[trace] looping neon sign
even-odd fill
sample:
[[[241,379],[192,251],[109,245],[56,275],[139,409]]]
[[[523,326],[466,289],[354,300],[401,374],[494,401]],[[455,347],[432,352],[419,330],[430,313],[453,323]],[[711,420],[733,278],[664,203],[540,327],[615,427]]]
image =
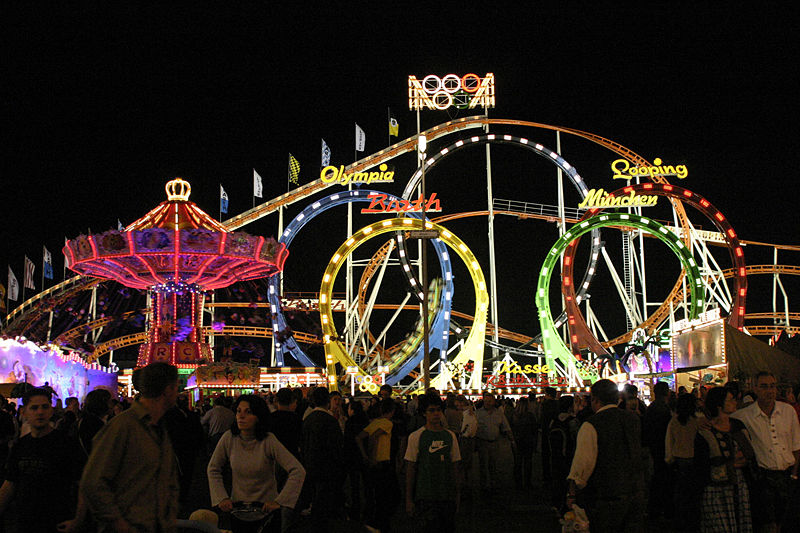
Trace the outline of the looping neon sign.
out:
[[[409,76],[408,82],[409,92],[409,109],[426,109],[444,110],[452,106],[462,109],[473,109],[477,107],[488,108],[495,108],[495,98],[494,77],[493,73],[488,73],[482,78],[475,74],[470,73],[462,76],[448,74],[442,77],[435,75],[428,75],[420,81],[414,76]]]

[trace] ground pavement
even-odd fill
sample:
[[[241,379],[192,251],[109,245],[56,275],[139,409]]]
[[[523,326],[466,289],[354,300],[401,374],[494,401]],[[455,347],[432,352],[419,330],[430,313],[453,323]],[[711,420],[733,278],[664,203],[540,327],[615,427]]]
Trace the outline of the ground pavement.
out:
[[[496,475],[502,480],[501,487],[489,493],[480,490],[476,452],[469,476],[470,481],[464,492],[464,499],[457,518],[457,533],[483,533],[487,531],[501,531],[505,533],[557,533],[561,531],[556,512],[552,509],[550,492],[543,487],[541,481],[541,458],[538,452],[534,455],[534,487],[527,489],[515,488],[513,480],[513,457],[510,444],[506,441],[499,446],[500,455]],[[205,473],[205,462],[198,461],[190,497],[182,506],[181,517],[186,519],[192,510],[200,508],[210,508],[207,479]],[[413,522],[404,512],[404,506],[400,506],[393,522],[393,533],[414,533]],[[648,532],[657,533],[671,531],[666,524],[650,522],[647,528]],[[366,531],[356,523],[349,522],[332,531]],[[302,521],[296,531],[306,531]],[[401,479],[401,488],[405,482]]]

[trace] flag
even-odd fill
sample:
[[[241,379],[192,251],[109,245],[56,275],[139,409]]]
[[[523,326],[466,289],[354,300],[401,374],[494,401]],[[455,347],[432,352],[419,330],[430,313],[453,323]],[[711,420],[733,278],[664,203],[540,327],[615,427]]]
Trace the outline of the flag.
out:
[[[356,151],[363,152],[365,149],[365,134],[363,130],[359,127],[357,123],[355,125],[355,147]]]
[[[331,155],[331,151],[329,147],[322,138],[321,151],[321,167],[325,167],[330,165]]]
[[[224,189],[222,185],[220,185],[220,213],[228,214],[228,196]]]
[[[33,262],[25,256],[24,286],[24,288],[35,290],[33,278],[34,274],[35,266]]]
[[[295,184],[295,185],[299,185],[299,181],[300,165],[299,161],[291,154],[289,154],[288,173],[288,181]]]
[[[17,279],[12,270],[10,266],[8,268],[8,298],[17,302],[19,293],[19,287]]]
[[[263,198],[263,189],[262,180],[261,176],[257,173],[255,169],[253,169],[253,193],[254,197]]]
[[[44,278],[52,280],[54,278],[53,271],[52,258],[51,254],[46,247],[43,247],[43,274]]]
[[[117,230],[120,231],[124,231],[125,227],[124,226],[118,218]]]
[[[399,136],[399,123],[395,117],[392,113],[389,107],[389,135],[397,137]]]

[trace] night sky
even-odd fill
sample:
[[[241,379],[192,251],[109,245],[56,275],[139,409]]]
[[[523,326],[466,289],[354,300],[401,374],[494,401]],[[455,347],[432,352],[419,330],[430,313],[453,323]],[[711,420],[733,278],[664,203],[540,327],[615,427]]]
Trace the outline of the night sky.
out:
[[[355,121],[365,130],[367,155],[388,145],[387,106],[391,106],[400,123],[400,140],[416,133],[415,117],[406,104],[407,75],[495,73],[497,102],[490,117],[518,119],[579,129],[614,140],[647,158],[688,165],[690,176],[679,184],[703,195],[725,213],[743,240],[800,245],[794,158],[798,148],[796,98],[798,86],[796,21],[779,8],[739,2],[706,6],[674,2],[622,11],[615,3],[531,4],[510,11],[491,3],[446,9],[432,2],[420,7],[376,7],[379,3],[332,3],[326,8],[307,3],[257,3],[257,7],[221,10],[195,3],[191,8],[124,5],[107,10],[98,3],[48,9],[5,7],[2,18],[2,233],[0,255],[3,284],[8,263],[22,284],[24,254],[36,263],[35,285],[40,289],[43,244],[54,254],[57,281],[62,278],[62,241],[87,231],[100,232],[131,222],[165,199],[163,184],[176,175],[192,182],[192,199],[212,216],[219,217],[218,192],[221,183],[230,197],[230,217],[252,207],[252,168],[264,178],[265,200],[285,192],[288,153],[301,162],[301,183],[318,178],[321,137],[332,147],[334,165],[353,161]],[[501,325],[527,333],[537,333],[532,300],[536,273],[556,234],[553,224],[504,218],[496,223]],[[495,197],[555,205],[555,168],[535,156],[507,147],[492,148]],[[318,291],[323,265],[345,238],[344,209],[329,213],[294,242],[286,273],[287,289]],[[483,149],[457,155],[431,173],[428,190],[436,192],[446,213],[486,208]],[[562,152],[592,187],[615,188],[608,165],[616,155],[584,140],[562,135]],[[656,249],[647,284],[651,299],[662,297],[678,276],[677,262]],[[476,252],[487,274],[485,219],[465,219],[451,226]],[[771,280],[751,280],[750,304],[765,312],[771,304]],[[494,131],[519,134],[555,149],[555,134],[547,130],[498,128]],[[389,191],[400,193],[414,166],[413,154],[394,160],[398,176]],[[471,113],[454,110],[421,112],[422,129]],[[275,235],[276,214],[243,228],[252,234]],[[772,262],[772,249],[746,248],[748,264]],[[621,314],[609,307],[608,334],[624,332]],[[800,264],[800,252],[779,252],[779,263]],[[605,235],[612,257],[620,239],[612,233]],[[709,221],[690,211],[693,223],[711,230]],[[607,299],[602,285],[592,292],[596,301]],[[567,191],[567,204],[578,204],[577,192]],[[798,296],[796,280],[786,280],[788,290]],[[666,206],[654,217],[672,218]],[[287,220],[308,204],[291,207]],[[376,220],[364,215],[356,227]],[[468,298],[458,309],[471,312]],[[723,249],[719,262],[730,266]]]

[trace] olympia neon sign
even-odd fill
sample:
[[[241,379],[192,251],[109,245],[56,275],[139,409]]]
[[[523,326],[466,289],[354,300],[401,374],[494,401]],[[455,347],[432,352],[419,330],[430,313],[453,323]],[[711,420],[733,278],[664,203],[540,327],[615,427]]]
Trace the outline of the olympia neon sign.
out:
[[[488,73],[482,78],[475,74],[471,73],[461,76],[450,74],[441,77],[432,74],[424,77],[421,81],[411,74],[408,79],[408,87],[409,109],[416,110],[424,108],[436,110],[445,110],[452,106],[462,109],[473,109],[477,107],[488,108],[495,108],[495,90],[494,77],[493,73]]]

